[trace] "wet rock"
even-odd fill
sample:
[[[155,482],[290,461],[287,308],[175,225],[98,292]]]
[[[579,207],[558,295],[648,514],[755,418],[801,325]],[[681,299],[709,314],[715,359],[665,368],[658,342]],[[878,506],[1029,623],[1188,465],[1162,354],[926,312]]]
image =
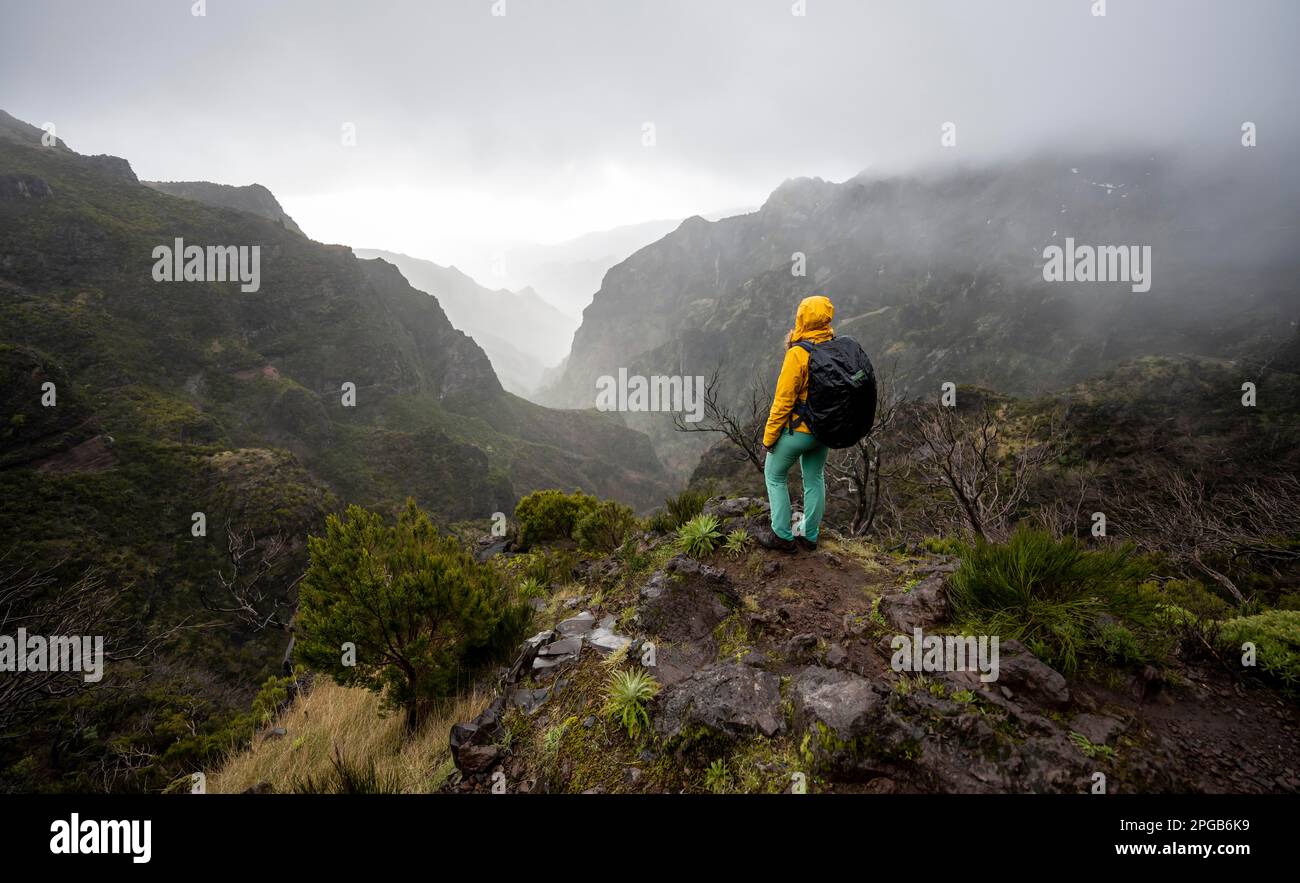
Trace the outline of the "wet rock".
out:
[[[890,711],[888,690],[852,673],[810,665],[799,672],[791,683],[790,694],[794,703],[796,727],[808,735],[807,746],[818,769],[860,773],[877,769],[880,763],[916,754],[922,733]]]
[[[585,636],[587,643],[602,653],[613,653],[631,645],[632,641],[630,637],[616,633],[611,628],[600,627],[595,629]]]
[[[543,687],[534,689],[522,688],[511,694],[510,701],[511,705],[522,710],[526,714],[530,715],[537,711],[549,696],[549,689]]]
[[[581,636],[591,631],[595,624],[595,616],[588,611],[584,611],[576,616],[563,620],[556,625],[556,631],[563,637]]]
[[[643,628],[670,641],[691,642],[709,638],[716,627],[729,613],[728,605],[739,604],[739,597],[724,571],[681,556],[670,560],[664,568],[652,575],[640,591],[639,619]]]
[[[771,511],[767,500],[755,497],[736,497],[731,499],[714,498],[706,502],[703,510],[705,514],[714,514],[721,518],[754,515]]]
[[[1107,715],[1086,713],[1078,715],[1071,721],[1070,728],[1086,737],[1092,743],[1098,745],[1110,744],[1128,727],[1124,721]]]
[[[584,639],[580,635],[556,640],[540,648],[532,664],[532,671],[542,671],[552,669],[576,661],[580,655]]]
[[[580,653],[583,641],[579,635],[556,640],[542,647],[537,654],[541,657],[553,657],[571,655],[575,656]]]
[[[1020,642],[1013,640],[1000,641],[999,652],[999,674],[997,682],[999,686],[1009,689],[1017,699],[1026,697],[1053,708],[1064,708],[1070,704],[1071,698],[1065,678],[1030,652]]]
[[[809,632],[793,636],[782,645],[782,653],[788,661],[795,663],[813,661],[815,656],[818,643],[818,636]]]
[[[513,545],[510,537],[501,537],[487,536],[478,540],[472,553],[476,561],[482,563],[497,555],[511,550]]]
[[[461,771],[466,774],[482,773],[490,769],[501,758],[501,749],[495,744],[487,745],[472,745],[463,747],[458,756],[456,762]]]
[[[495,758],[487,759],[491,753],[482,749],[492,746],[501,733],[500,719],[505,707],[504,697],[498,697],[478,716],[470,722],[457,724],[452,727],[449,739],[449,748],[455,765],[464,773],[479,772],[491,765]]]
[[[542,646],[553,639],[555,635],[554,631],[547,630],[537,633],[523,642],[520,653],[510,668],[506,676],[507,683],[516,683],[522,675],[533,667],[535,659]]]
[[[750,666],[733,663],[716,663],[700,670],[683,681],[662,691],[654,717],[654,728],[660,736],[670,741],[701,728],[712,733],[732,738],[746,738],[759,734],[770,737],[783,730],[781,710],[780,680],[777,676]]]
[[[907,633],[918,627],[923,629],[945,620],[948,615],[948,605],[944,590],[945,580],[943,575],[934,573],[906,592],[893,592],[880,597],[879,610],[891,627]]]

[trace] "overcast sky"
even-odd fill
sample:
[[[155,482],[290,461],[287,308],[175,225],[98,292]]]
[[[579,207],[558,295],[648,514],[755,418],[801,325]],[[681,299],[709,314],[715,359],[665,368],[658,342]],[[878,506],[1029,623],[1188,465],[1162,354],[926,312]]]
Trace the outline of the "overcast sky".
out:
[[[74,150],[126,156],[141,178],[266,184],[313,239],[397,250],[450,263],[467,250],[518,241],[553,241],[622,224],[756,205],[784,178],[807,174],[840,181],[860,171],[988,159],[1048,148],[1151,146],[1199,151],[1236,145],[1243,120],[1257,123],[1261,148],[1292,150],[1296,143],[1300,3],[1295,0],[1108,0],[1105,18],[1092,15],[1093,0],[807,0],[805,17],[793,16],[791,0],[505,0],[506,16],[493,16],[493,0],[330,2],[326,0],[208,0],[205,18],[191,15],[192,0],[0,0],[0,107],[38,126],[50,120]],[[940,126],[957,124],[957,148],[940,148]],[[342,146],[343,124],[355,124],[356,147]],[[655,147],[642,146],[646,122],[655,124]]]

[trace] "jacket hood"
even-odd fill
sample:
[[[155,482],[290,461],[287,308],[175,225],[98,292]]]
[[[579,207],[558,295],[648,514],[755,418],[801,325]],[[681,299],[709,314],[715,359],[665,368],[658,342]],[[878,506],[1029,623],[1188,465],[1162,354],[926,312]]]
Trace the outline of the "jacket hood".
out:
[[[819,343],[834,336],[830,324],[834,315],[834,306],[827,297],[818,295],[806,298],[800,303],[796,313],[795,327],[791,336],[791,341],[808,339]]]

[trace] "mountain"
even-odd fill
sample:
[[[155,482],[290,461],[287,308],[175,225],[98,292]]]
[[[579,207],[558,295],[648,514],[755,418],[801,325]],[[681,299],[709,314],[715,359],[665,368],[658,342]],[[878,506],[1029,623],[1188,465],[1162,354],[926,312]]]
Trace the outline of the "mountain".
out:
[[[283,209],[271,191],[259,184],[240,186],[226,185],[202,181],[192,182],[169,182],[143,181],[146,186],[167,194],[204,203],[208,205],[252,213],[276,222],[293,232],[303,234],[296,223]]]
[[[503,289],[489,290],[454,267],[444,267],[423,259],[375,249],[356,249],[357,257],[369,259],[381,259],[397,267],[413,287],[435,296],[454,325],[472,336],[484,349],[504,387],[519,395],[528,396],[541,384],[545,371],[560,362],[567,354],[576,322],[543,300],[530,287],[514,292]]]
[[[511,512],[518,497],[538,488],[580,488],[645,509],[660,500],[668,482],[648,440],[604,413],[547,410],[504,391],[480,345],[451,324],[436,298],[412,288],[392,264],[358,258],[346,247],[317,243],[258,213],[204,204],[205,188],[181,199],[140,183],[123,158],[81,156],[61,144],[42,146],[40,129],[0,116],[0,467],[0,590],[10,591],[15,576],[37,574],[48,604],[90,585],[123,617],[105,634],[110,652],[124,654],[99,690],[48,699],[39,716],[14,724],[27,736],[0,745],[0,790],[57,786],[83,790],[159,788],[229,742],[254,686],[278,671],[309,534],[321,532],[326,514],[353,502],[391,513],[409,496],[442,521],[490,525],[495,512]],[[158,281],[178,240],[188,247],[243,249],[240,281],[211,281],[226,257],[212,250],[184,266],[206,281]]]
[[[718,369],[724,398],[734,405],[752,382],[774,383],[794,307],[805,295],[826,294],[836,304],[836,331],[856,337],[905,394],[934,395],[945,380],[1027,395],[1063,388],[1128,359],[1155,354],[1197,354],[1215,357],[1262,357],[1291,339],[1300,304],[1294,282],[1300,261],[1291,243],[1299,219],[1293,174],[1265,163],[1193,164],[1164,156],[1113,155],[1084,160],[1039,159],[1012,165],[883,178],[865,174],[841,183],[805,178],[785,181],[755,213],[711,222],[695,217],[611,269],[584,315],[563,375],[542,400],[561,406],[590,407],[601,375],[709,374]],[[1150,246],[1153,270],[1150,291],[1138,292],[1128,283],[1045,282],[1045,248],[1065,246],[1067,236],[1082,246]],[[661,453],[679,469],[689,469],[702,440],[673,436],[667,415],[628,414],[628,423],[652,434]],[[795,275],[797,254],[805,256],[805,275]]]
[[[500,253],[483,255],[465,264],[470,273],[478,278],[495,278],[504,285],[531,287],[576,320],[591,301],[607,270],[633,253],[668,234],[681,223],[681,219],[658,219],[589,233],[553,244],[517,243],[504,248]],[[739,209],[707,215],[711,218],[725,217],[753,209]]]

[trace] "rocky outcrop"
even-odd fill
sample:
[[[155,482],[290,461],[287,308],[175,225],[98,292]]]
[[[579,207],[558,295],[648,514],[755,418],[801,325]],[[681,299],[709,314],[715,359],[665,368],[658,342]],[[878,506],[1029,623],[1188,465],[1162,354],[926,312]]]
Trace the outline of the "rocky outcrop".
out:
[[[817,769],[853,774],[864,774],[879,769],[882,762],[892,760],[901,762],[918,757],[923,734],[918,728],[905,722],[889,709],[889,690],[855,674],[819,667],[807,667],[794,678],[790,687],[797,731],[805,735],[803,748],[805,755]]]
[[[1007,640],[1000,642],[1000,653],[998,686],[1008,698],[1022,697],[1058,709],[1068,707],[1072,698],[1065,677],[1030,653],[1019,641]]]
[[[916,585],[902,591],[886,593],[880,599],[879,610],[889,625],[902,632],[909,633],[915,628],[925,629],[948,618],[948,606],[945,590],[945,577],[941,574],[932,574]]]
[[[0,175],[0,200],[36,200],[53,198],[54,191],[46,181],[34,175],[22,173]]]
[[[748,665],[732,663],[717,663],[701,669],[682,681],[666,689],[658,701],[654,721],[655,732],[670,743],[691,740],[706,736],[741,739],[760,735],[771,738],[782,731],[780,680],[777,676]]]
[[[243,186],[228,185],[202,181],[178,182],[142,181],[144,185],[163,193],[220,208],[232,209],[251,213],[275,222],[294,233],[305,235],[296,223],[284,210],[270,190],[257,183]]]

